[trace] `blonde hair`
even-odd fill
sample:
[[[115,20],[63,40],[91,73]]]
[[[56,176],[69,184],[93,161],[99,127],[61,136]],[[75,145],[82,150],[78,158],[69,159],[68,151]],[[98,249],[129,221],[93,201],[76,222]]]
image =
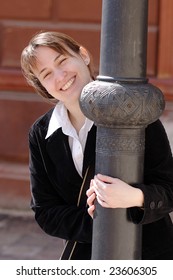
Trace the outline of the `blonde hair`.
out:
[[[51,96],[47,91],[42,85],[38,79],[34,74],[33,71],[34,66],[35,68],[37,57],[36,58],[36,53],[35,51],[37,47],[42,46],[46,46],[53,49],[54,50],[61,54],[66,54],[70,55],[72,54],[68,51],[70,50],[77,54],[79,54],[81,45],[76,41],[69,36],[65,34],[57,32],[50,31],[48,32],[41,32],[35,35],[30,41],[27,47],[24,48],[21,55],[21,67],[23,74],[27,81],[29,85],[31,85],[36,91],[41,96],[48,101],[55,103],[57,103],[58,100]],[[90,57],[90,62],[88,66],[90,74],[93,80],[95,79],[94,74],[91,55],[89,53]]]

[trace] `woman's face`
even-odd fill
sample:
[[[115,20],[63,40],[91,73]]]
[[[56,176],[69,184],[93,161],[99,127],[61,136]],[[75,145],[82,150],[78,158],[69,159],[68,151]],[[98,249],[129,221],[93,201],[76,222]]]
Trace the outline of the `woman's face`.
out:
[[[90,73],[87,66],[90,60],[89,56],[86,50],[82,46],[80,49],[80,54],[78,55],[71,51],[72,56],[65,54],[61,54],[50,48],[45,46],[39,46],[36,50],[36,55],[37,59],[36,66],[33,70],[34,73],[48,93],[58,100],[66,104],[70,103],[71,104],[79,99],[82,90],[85,85],[91,81]]]

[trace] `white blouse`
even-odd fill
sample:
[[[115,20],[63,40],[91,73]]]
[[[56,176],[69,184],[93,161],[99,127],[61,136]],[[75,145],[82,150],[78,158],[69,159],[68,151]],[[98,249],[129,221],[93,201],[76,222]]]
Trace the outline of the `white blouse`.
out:
[[[84,151],[87,137],[88,133],[93,125],[93,121],[90,120],[86,118],[85,122],[83,126],[80,130],[78,135],[75,129],[72,125],[69,119],[66,107],[64,105],[62,102],[58,102],[53,111],[49,124],[47,133],[45,139],[46,139],[52,135],[54,131],[61,127],[64,134],[68,136],[70,148],[72,153],[72,156],[76,169],[82,178],[83,159],[84,157]]]

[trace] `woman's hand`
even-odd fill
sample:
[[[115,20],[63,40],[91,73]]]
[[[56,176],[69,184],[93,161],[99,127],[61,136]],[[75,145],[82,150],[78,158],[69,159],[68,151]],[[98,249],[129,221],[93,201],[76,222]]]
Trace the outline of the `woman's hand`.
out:
[[[87,191],[86,193],[88,198],[87,201],[87,203],[89,207],[88,206],[88,211],[89,215],[93,218],[93,216],[95,208],[94,202],[96,198],[96,194],[94,188],[94,180],[91,180],[90,187]]]
[[[88,212],[93,218],[93,213],[95,208],[94,205],[94,200],[97,198],[98,203],[103,207],[110,208],[120,208],[139,207],[143,207],[144,198],[143,193],[140,189],[131,186],[119,179],[108,176],[103,175],[101,174],[97,174],[91,182],[90,188],[87,192],[87,196],[88,196],[87,202],[89,206],[88,211]]]

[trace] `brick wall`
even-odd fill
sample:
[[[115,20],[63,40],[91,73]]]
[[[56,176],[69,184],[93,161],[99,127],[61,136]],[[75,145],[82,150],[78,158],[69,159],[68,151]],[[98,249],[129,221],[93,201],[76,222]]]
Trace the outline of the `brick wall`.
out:
[[[48,110],[51,106],[43,102],[41,98],[28,86],[20,71],[20,55],[23,49],[33,35],[41,30],[55,30],[66,33],[73,37],[86,47],[93,55],[96,73],[98,72],[99,62],[101,11],[101,0],[89,0],[85,1],[79,0],[32,0],[28,1],[22,0],[0,0],[0,101],[0,119],[1,133],[0,156],[0,192],[4,194],[0,199],[0,207],[6,205],[5,195],[12,204],[12,199],[16,194],[21,197],[20,202],[25,204],[25,199],[29,194],[28,159],[28,132],[29,128],[36,118]],[[158,60],[161,55],[164,51],[164,45],[168,42],[162,42],[160,51],[158,45],[160,38],[160,24],[166,22],[167,26],[172,26],[170,22],[166,21],[166,11],[163,8],[169,9],[173,19],[173,11],[170,0],[149,0],[149,16],[147,72],[149,76],[155,78],[154,81],[157,82],[158,66],[159,61],[159,76],[163,76],[162,70],[163,59]],[[161,34],[164,38],[164,27]],[[160,12],[164,10],[164,15]],[[163,68],[166,69],[165,63]],[[162,10],[159,6],[162,5]]]

